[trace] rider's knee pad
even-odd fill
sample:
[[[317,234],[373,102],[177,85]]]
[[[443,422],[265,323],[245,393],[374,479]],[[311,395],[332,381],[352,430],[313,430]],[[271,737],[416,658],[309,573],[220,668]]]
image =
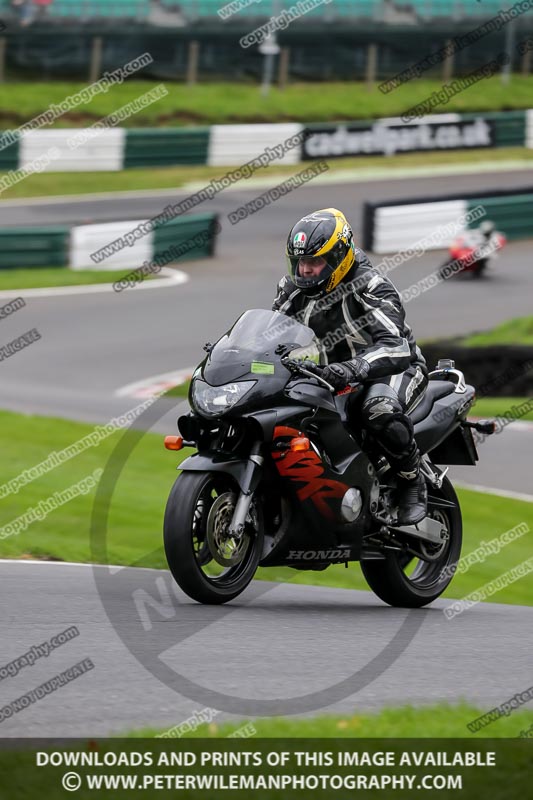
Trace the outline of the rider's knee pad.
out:
[[[363,425],[375,434],[376,438],[393,451],[398,452],[405,450],[411,443],[413,435],[413,425],[411,420],[404,411],[395,393],[375,395],[368,398],[362,403],[361,412]]]

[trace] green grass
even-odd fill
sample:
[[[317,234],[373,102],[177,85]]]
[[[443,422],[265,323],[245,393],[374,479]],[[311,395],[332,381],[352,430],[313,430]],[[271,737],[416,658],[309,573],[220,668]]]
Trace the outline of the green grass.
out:
[[[197,166],[174,166],[134,168],[117,172],[67,172],[63,173],[47,172],[32,174],[1,193],[1,199],[10,199],[123,191],[135,191],[165,189],[175,189],[191,182],[207,183],[214,178],[220,178],[227,172],[228,167]],[[388,170],[456,164],[472,165],[478,162],[500,162],[510,160],[533,161],[533,150],[519,147],[490,150],[490,158],[484,149],[440,152],[402,153],[390,157],[372,156],[332,159],[329,163],[332,170],[379,169]],[[255,172],[254,177],[277,177],[281,180],[304,169],[305,165],[279,166],[274,165]],[[246,187],[247,183],[244,179],[241,186]]]
[[[253,722],[263,738],[222,742],[216,732],[210,732],[211,741],[207,738],[188,737],[186,741],[134,737],[63,743],[61,747],[39,743],[38,752],[59,751],[69,758],[69,751],[98,753],[100,763],[114,766],[92,766],[65,759],[61,767],[47,765],[36,768],[35,748],[14,743],[12,748],[6,744],[0,753],[3,796],[12,800],[28,800],[43,796],[50,800],[66,797],[60,781],[72,764],[77,764],[74,776],[80,775],[80,790],[75,795],[83,800],[94,796],[94,791],[87,788],[86,776],[124,776],[128,782],[138,775],[139,789],[122,788],[119,782],[112,793],[104,791],[103,796],[117,799],[158,795],[155,789],[167,789],[168,796],[211,800],[224,794],[221,790],[173,788],[172,775],[210,776],[214,773],[226,777],[243,774],[267,777],[276,775],[313,776],[343,776],[353,784],[340,792],[336,778],[334,791],[319,778],[312,790],[283,788],[234,791],[228,796],[269,800],[290,800],[311,796],[317,800],[354,796],[354,780],[365,779],[360,788],[365,797],[410,800],[417,795],[406,781],[377,787],[366,783],[370,776],[413,776],[413,788],[423,788],[420,783],[435,776],[441,780],[448,775],[460,778],[462,787],[430,789],[432,797],[473,799],[510,800],[529,797],[531,782],[531,743],[516,738],[528,722],[525,714],[517,712],[505,721],[508,739],[503,739],[503,729],[478,743],[456,737],[444,740],[440,731],[436,733],[439,743],[411,743],[392,737],[386,726],[389,722],[394,730],[414,730],[409,738],[428,738],[426,725],[434,731],[433,713],[438,720],[447,707],[437,706],[419,710],[407,708],[394,709],[375,716],[355,713],[351,716],[319,718],[312,720],[272,720]],[[478,752],[484,766],[463,766],[457,760],[454,767],[439,767],[414,761],[414,754],[435,754],[446,752],[451,760],[458,753]],[[221,753],[253,753],[257,761],[245,766],[234,761],[224,767],[219,759]],[[348,766],[340,753],[355,753],[375,755],[375,765]],[[190,753],[192,766],[179,766],[171,760],[175,754]],[[273,766],[270,754],[281,753],[288,759],[282,766]],[[300,754],[328,753],[322,765]],[[362,737],[361,728],[385,732],[366,735],[363,741],[349,741]],[[458,714],[477,713],[477,709],[462,705]],[[135,753],[131,765],[116,756]],[[292,741],[286,730],[294,731],[293,736],[306,737],[306,741]],[[280,729],[286,738],[270,742]],[[493,766],[489,766],[488,753],[494,754]],[[224,726],[229,733],[241,726]],[[138,757],[142,753],[150,754],[148,761]],[[215,767],[208,754],[216,754]],[[144,783],[143,776],[151,780],[151,785]],[[450,723],[445,730],[455,729]]]
[[[471,416],[484,417],[488,418],[493,417],[505,417],[506,412],[512,412],[513,407],[519,406],[528,401],[533,405],[533,398],[513,397],[488,397],[478,399],[471,411]],[[520,420],[533,421],[533,409],[520,416]]]
[[[490,330],[473,334],[461,340],[461,344],[465,346],[480,346],[487,347],[495,345],[509,344],[516,345],[533,345],[533,316],[511,319],[503,323]]]
[[[185,382],[174,387],[166,392],[166,395],[172,397],[187,398],[189,393],[190,381],[185,381]]]
[[[41,288],[109,283],[119,280],[129,271],[123,268],[116,271],[94,271],[90,270],[78,271],[63,267],[51,268],[20,268],[5,270],[0,270],[0,290],[36,288]]]
[[[134,564],[166,569],[162,545],[162,524],[166,499],[176,475],[175,466],[185,456],[164,450],[162,435],[147,434],[141,438],[123,469],[116,486],[110,511],[107,556],[109,563]],[[35,521],[24,531],[0,540],[0,557],[37,557],[76,561],[90,561],[89,528],[94,492],[75,498],[40,521]],[[93,431],[93,426],[59,419],[35,417],[1,411],[0,416],[0,485],[47,458],[52,451],[58,451]],[[57,491],[62,491],[105,465],[121,433],[115,433],[98,446],[89,448],[71,460],[24,486],[16,493],[0,498],[4,526]],[[488,541],[524,521],[533,531],[533,504],[460,490],[465,529],[463,555],[469,553],[483,540]],[[445,596],[460,598],[528,558],[531,552],[529,533],[500,550],[499,554],[455,577]],[[300,572],[287,567],[259,570],[257,577],[267,580],[347,588],[368,589],[357,563],[346,568],[341,565],[333,565],[323,572]],[[533,600],[527,576],[504,588],[490,599],[495,602],[531,604]]]
[[[502,717],[473,735],[465,725],[485,713],[488,709],[480,709],[465,703],[455,705],[439,704],[423,707],[403,706],[383,709],[376,713],[360,712],[355,708],[352,714],[319,716],[308,718],[278,717],[220,724],[215,721],[201,726],[197,731],[184,734],[184,738],[199,738],[203,737],[224,738],[243,725],[251,723],[256,730],[258,738],[293,738],[297,737],[330,738],[492,738],[518,737],[521,731],[527,731],[533,722],[533,711],[518,711],[506,717]],[[169,729],[147,728],[128,734],[132,737],[139,738],[157,735]]]
[[[128,119],[124,124],[134,128],[139,126],[227,123],[233,122],[318,121],[346,120],[400,115],[414,105],[423,101],[443,85],[439,79],[409,81],[388,95],[382,94],[376,86],[369,91],[364,82],[292,83],[283,91],[274,87],[266,98],[261,95],[259,85],[227,82],[199,84],[193,87],[177,83],[168,84],[169,94]],[[14,82],[3,83],[0,87],[0,121],[5,129],[25,122],[87,86],[84,81]],[[499,76],[487,79],[454,97],[446,105],[435,108],[436,112],[492,111],[530,108],[533,85],[533,76],[513,75],[510,86],[503,86]],[[154,87],[156,82],[131,80],[111,88],[107,93],[97,95],[89,102],[78,106],[54,124],[58,127],[83,127],[111,113]]]

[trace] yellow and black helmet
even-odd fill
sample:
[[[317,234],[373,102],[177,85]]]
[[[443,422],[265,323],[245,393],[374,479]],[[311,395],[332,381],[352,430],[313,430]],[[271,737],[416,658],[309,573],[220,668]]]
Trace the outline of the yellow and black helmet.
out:
[[[355,259],[355,249],[352,229],[342,212],[334,208],[329,208],[316,211],[300,219],[293,227],[288,236],[286,252],[290,277],[296,286],[308,294],[327,293],[332,291],[353,266]],[[298,273],[301,259],[321,258],[327,262],[319,275],[314,277],[305,277]]]

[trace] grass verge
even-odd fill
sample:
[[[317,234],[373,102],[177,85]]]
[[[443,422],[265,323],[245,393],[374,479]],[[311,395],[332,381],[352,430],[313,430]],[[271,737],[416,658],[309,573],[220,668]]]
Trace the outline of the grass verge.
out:
[[[214,795],[210,784],[216,774],[227,782],[244,773],[248,786],[240,790],[241,797],[282,798],[286,800],[302,796],[302,777],[311,781],[307,794],[321,799],[333,796],[345,780],[344,796],[357,796],[359,788],[369,798],[388,797],[410,800],[416,795],[412,789],[433,789],[432,795],[447,798],[460,796],[469,799],[483,797],[499,800],[530,796],[530,743],[516,738],[530,726],[532,717],[521,711],[488,727],[490,734],[479,735],[484,741],[475,744],[465,732],[467,722],[479,714],[478,709],[465,705],[453,707],[438,705],[420,709],[409,707],[386,709],[375,715],[355,713],[351,715],[290,720],[279,718],[218,726],[213,722],[199,735],[186,736],[188,744],[151,738],[155,732],[150,730],[104,740],[63,744],[64,760],[58,763],[55,751],[49,761],[39,757],[39,770],[35,770],[36,756],[32,747],[4,746],[0,758],[5,794],[11,798],[47,797],[51,800],[65,796],[64,786],[79,789],[78,797],[89,798],[97,788],[113,787],[113,798],[136,797],[141,789],[165,789],[174,797],[187,786],[184,797],[206,800]],[[242,728],[255,738],[239,743],[233,740],[224,744],[219,740]],[[221,761],[220,752],[253,754],[253,761]],[[76,765],[77,772],[65,774],[62,788],[59,775],[49,766],[59,764],[64,772],[68,765]],[[87,750],[97,753],[98,765],[109,764],[99,769],[84,762]],[[436,755],[446,752],[451,766],[441,767],[435,775]],[[283,775],[293,775],[299,779],[294,787],[286,786],[278,778]],[[282,752],[289,760],[279,767],[268,755]],[[443,742],[409,745],[404,739],[436,739]],[[359,764],[347,762],[346,756],[357,752],[366,757]],[[468,757],[479,752],[480,764],[472,767]],[[39,743],[39,754],[53,749]],[[194,788],[188,787],[187,776],[192,776]],[[316,757],[318,753],[327,754],[319,764]],[[252,789],[247,782],[251,780],[260,784]],[[431,754],[432,759],[425,762],[424,753]],[[308,759],[303,756],[309,749],[312,756]],[[185,752],[187,761],[177,760]],[[290,740],[305,737],[308,742]],[[494,753],[494,761],[489,760],[488,753]]]
[[[172,388],[166,392],[166,396],[172,397],[187,398],[189,393],[190,381],[186,379],[186,381]]]
[[[43,461],[52,453],[67,447],[93,431],[93,426],[60,419],[37,417],[0,411],[0,500],[2,504],[2,527],[0,531],[0,557],[17,558],[26,557],[49,558],[72,561],[105,561],[105,553],[99,548],[95,557],[91,550],[89,536],[94,490],[75,497],[43,518],[30,522],[28,517],[17,523],[20,533],[6,535],[8,525],[57,492],[63,492],[104,467],[123,432],[116,432],[97,446],[84,449],[80,454],[20,488],[17,493],[6,493],[6,482]],[[111,563],[167,568],[162,546],[162,522],[167,497],[176,475],[176,465],[187,453],[175,454],[165,450],[160,435],[146,434],[139,438],[117,481],[110,510],[107,541],[107,561]],[[533,531],[533,504],[463,490],[459,492],[464,520],[464,555],[480,545],[524,521]],[[502,548],[498,555],[471,566],[466,572],[457,574],[445,596],[462,597],[527,559],[531,552],[529,533]],[[348,568],[335,564],[323,572],[300,572],[286,567],[259,570],[257,577],[265,580],[359,589],[368,589],[358,564],[350,564]],[[493,595],[490,601],[531,605],[533,601],[527,575]]]
[[[167,95],[124,122],[129,127],[164,125],[169,126],[241,122],[332,121],[400,115],[443,87],[439,78],[412,80],[386,95],[379,91],[377,85],[369,92],[365,82],[293,82],[283,91],[274,86],[267,97],[262,97],[259,85],[233,82],[203,83],[191,87],[173,82]],[[0,120],[3,128],[16,127],[86,87],[85,81],[61,81],[31,82],[13,81],[0,85]],[[512,75],[511,86],[503,85],[499,76],[485,79],[469,91],[465,91],[449,99],[444,107],[436,107],[435,112],[495,111],[530,108],[533,88],[533,76]],[[56,127],[84,127],[114,112],[123,105],[134,100],[154,87],[154,81],[129,80],[120,86],[98,95],[65,114],[55,123]]]
[[[376,713],[354,711],[353,714],[319,716],[307,718],[276,717],[237,723],[233,722],[219,724],[215,722],[204,724],[195,732],[184,734],[184,738],[225,738],[245,724],[251,724],[257,732],[255,736],[262,738],[294,738],[298,737],[327,738],[483,738],[513,738],[528,730],[533,722],[533,711],[520,711],[499,719],[473,735],[465,725],[486,712],[465,703],[455,705],[439,704],[425,707],[403,706],[383,709]],[[129,737],[140,738],[154,736],[165,731],[148,728],[130,733]]]
[[[117,172],[45,172],[32,174],[1,193],[2,200],[124,191],[160,190],[172,190],[190,183],[209,183],[210,179],[220,178],[226,174],[229,167],[187,166],[153,167],[133,168]],[[490,150],[490,157],[484,149],[440,152],[402,153],[390,157],[370,156],[351,158],[331,159],[329,163],[332,170],[367,170],[381,169],[388,172],[416,167],[443,166],[452,164],[465,165],[489,162],[494,163],[512,160],[519,160],[533,164],[533,150],[518,147]],[[287,166],[272,166],[255,171],[254,177],[278,177],[282,180],[301,171],[307,164]],[[240,185],[246,189],[246,180]]]
[[[0,290],[13,290],[33,288],[43,288],[110,283],[121,279],[128,272],[127,268],[115,271],[96,271],[88,270],[78,271],[63,267],[51,268],[20,268],[5,270],[0,270]]]
[[[509,320],[488,331],[482,331],[471,335],[461,340],[462,346],[476,346],[489,347],[495,345],[502,345],[506,344],[515,345],[533,345],[533,316],[528,316]]]
[[[496,397],[494,398],[489,397],[478,399],[471,411],[471,416],[475,416],[487,418],[494,417],[500,417],[505,418],[505,415],[512,413],[513,407],[520,406],[529,402],[533,406],[533,398],[503,397]],[[533,421],[533,409],[523,414],[520,412],[520,420]]]

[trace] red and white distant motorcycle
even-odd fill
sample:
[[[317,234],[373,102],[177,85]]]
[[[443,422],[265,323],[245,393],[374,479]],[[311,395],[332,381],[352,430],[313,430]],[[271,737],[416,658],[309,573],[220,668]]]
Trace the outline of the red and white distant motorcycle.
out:
[[[478,229],[468,230],[455,238],[449,247],[449,256],[440,269],[440,278],[447,279],[455,275],[462,275],[470,272],[474,278],[481,278],[486,270],[491,257],[497,257],[498,253],[506,244],[506,237],[495,229],[494,223],[490,221],[484,221]]]

